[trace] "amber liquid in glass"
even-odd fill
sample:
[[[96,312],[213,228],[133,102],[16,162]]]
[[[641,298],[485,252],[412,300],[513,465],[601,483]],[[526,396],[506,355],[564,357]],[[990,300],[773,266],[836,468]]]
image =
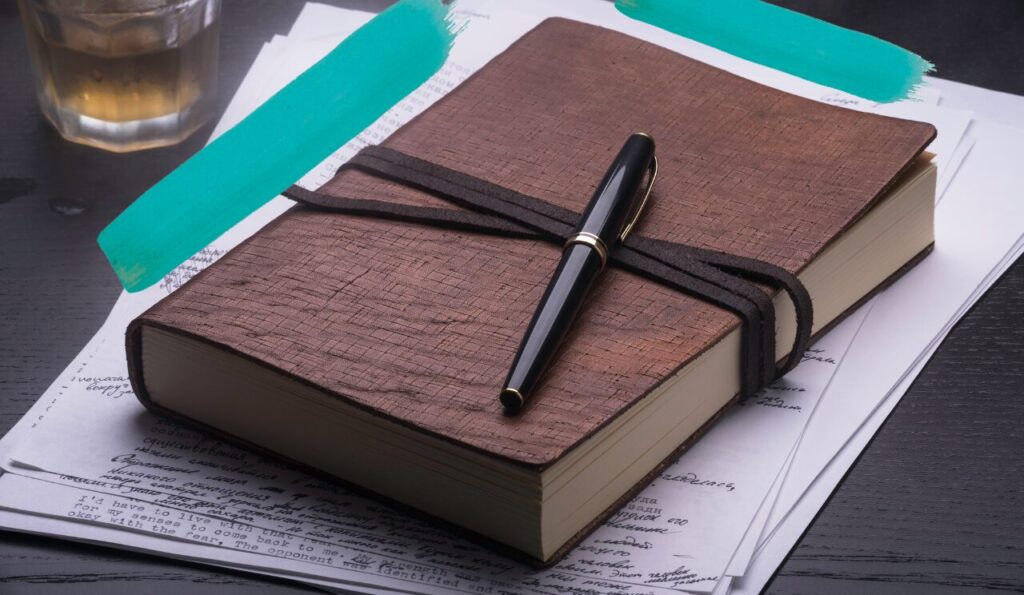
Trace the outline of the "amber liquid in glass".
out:
[[[173,47],[142,26],[100,39],[101,34],[84,27],[64,27],[60,39],[50,38],[36,27],[26,23],[29,45],[38,61],[38,81],[42,111],[65,137],[78,142],[116,151],[129,151],[173,144],[188,136],[208,120],[213,108],[216,87],[218,30],[216,26],[205,26]]]

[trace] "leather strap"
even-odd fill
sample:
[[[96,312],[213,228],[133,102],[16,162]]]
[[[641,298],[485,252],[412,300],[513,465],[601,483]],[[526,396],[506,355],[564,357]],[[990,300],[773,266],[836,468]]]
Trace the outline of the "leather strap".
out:
[[[611,253],[609,263],[735,313],[742,320],[741,361],[741,399],[748,398],[797,365],[809,345],[812,330],[813,312],[810,296],[796,276],[770,263],[681,244],[631,235],[626,242]],[[282,194],[306,207],[332,212],[391,219],[497,235],[541,239],[561,246],[573,232],[578,214],[538,199],[463,173],[381,146],[365,147],[338,170],[354,169],[432,194],[462,208],[452,209],[406,205],[383,201],[341,197],[293,186]],[[754,283],[761,283],[786,292],[795,306],[797,331],[792,350],[782,363],[776,367],[775,346],[775,314],[772,299]]]

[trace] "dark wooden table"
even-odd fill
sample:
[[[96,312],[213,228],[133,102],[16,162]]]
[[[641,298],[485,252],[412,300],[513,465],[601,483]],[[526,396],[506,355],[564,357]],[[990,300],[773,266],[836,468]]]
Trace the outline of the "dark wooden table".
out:
[[[1024,263],[1016,263],[954,330],[786,560],[767,590],[771,593],[935,593],[1024,592]],[[99,327],[121,289],[95,242],[98,232],[137,196],[205,143],[209,127],[178,147],[127,155],[113,155],[63,142],[38,115],[15,1],[0,0],[0,433],[12,426]],[[1024,2],[1017,0],[969,2],[963,0],[841,1],[782,0],[780,4],[893,41],[934,61],[942,77],[1024,95]],[[0,531],[0,593],[218,593],[277,593],[309,591],[307,587],[99,547]],[[287,30],[302,5],[302,0],[224,0],[220,106],[222,110],[265,40]],[[332,0],[337,5],[376,10],[388,2]]]

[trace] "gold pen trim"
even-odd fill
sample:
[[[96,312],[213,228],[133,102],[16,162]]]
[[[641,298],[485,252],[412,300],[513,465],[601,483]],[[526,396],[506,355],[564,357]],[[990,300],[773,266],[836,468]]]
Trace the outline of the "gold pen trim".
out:
[[[517,389],[506,387],[501,390],[499,394],[499,399],[504,406],[508,409],[516,411],[521,408],[522,408],[525,403],[525,398]]]
[[[635,213],[629,222],[624,228],[620,236],[620,241],[624,242],[631,233],[646,205],[650,196],[658,171],[658,163],[656,155],[653,156],[649,167],[650,177],[643,197],[639,203]],[[651,137],[644,133],[637,133],[649,138]]]
[[[602,270],[606,267],[608,258],[608,250],[606,245],[602,239],[594,234],[586,232],[580,232],[569,237],[566,241],[563,247],[564,248],[574,244],[580,244],[588,246],[594,249],[600,257]]]

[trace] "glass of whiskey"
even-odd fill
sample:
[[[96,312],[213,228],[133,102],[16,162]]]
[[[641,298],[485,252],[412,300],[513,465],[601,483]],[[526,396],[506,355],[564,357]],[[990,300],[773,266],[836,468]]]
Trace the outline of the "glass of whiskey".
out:
[[[183,140],[211,119],[215,112],[219,27],[220,0],[18,0],[35,76],[36,89],[42,113],[66,139],[119,153],[175,144]]]

